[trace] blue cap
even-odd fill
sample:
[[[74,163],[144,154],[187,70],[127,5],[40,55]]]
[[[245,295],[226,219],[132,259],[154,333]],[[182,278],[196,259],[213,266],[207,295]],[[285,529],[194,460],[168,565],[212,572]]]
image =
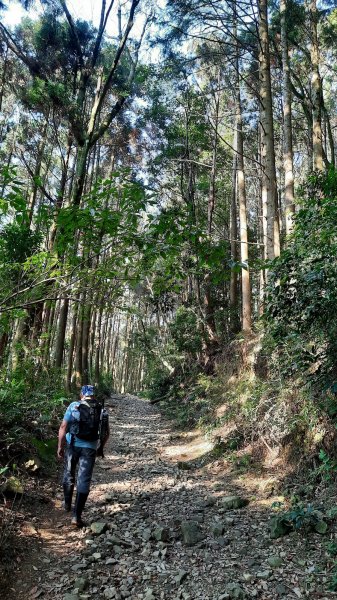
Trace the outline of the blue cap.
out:
[[[92,385],[83,385],[81,389],[81,394],[84,396],[94,396],[94,386]]]

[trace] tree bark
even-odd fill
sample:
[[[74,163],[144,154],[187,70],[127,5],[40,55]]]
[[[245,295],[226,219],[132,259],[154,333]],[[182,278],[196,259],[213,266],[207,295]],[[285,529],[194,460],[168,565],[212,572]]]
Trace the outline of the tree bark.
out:
[[[325,115],[326,121],[327,131],[327,135],[329,142],[330,154],[329,163],[334,169],[336,164],[335,160],[335,156],[334,139],[333,132],[332,130],[330,117],[328,112],[326,108],[323,103],[323,110]]]
[[[29,216],[28,215],[29,225],[31,226],[33,218],[34,211],[36,203],[37,194],[39,187],[37,180],[40,178],[41,171],[43,158],[44,158],[45,148],[47,142],[47,138],[49,122],[49,111],[46,116],[45,123],[42,132],[40,141],[38,145],[36,162],[34,171],[33,176],[32,189],[29,196],[28,204]]]
[[[99,383],[100,379],[100,356],[101,338],[102,320],[103,312],[103,308],[102,305],[99,309],[99,312],[97,326],[97,334],[95,352],[95,361],[94,376],[96,386]]]
[[[60,311],[58,323],[58,329],[56,341],[55,356],[55,365],[56,369],[60,369],[62,367],[64,350],[65,338],[67,322],[69,307],[69,300],[67,297],[63,302]]]
[[[280,255],[279,221],[277,211],[277,190],[275,160],[273,116],[271,83],[270,62],[269,37],[267,7],[267,0],[259,0],[258,6],[259,12],[259,40],[260,44],[259,59],[260,104],[261,146],[262,176],[262,195],[264,238],[264,256],[265,260],[271,260]]]
[[[311,0],[309,6],[310,18],[311,40],[310,50],[311,60],[311,69],[312,106],[313,126],[313,169],[319,171],[324,171],[323,158],[322,117],[321,106],[322,108],[322,86],[319,65],[320,60],[318,40],[317,30],[318,14],[316,0]]]
[[[211,245],[212,239],[213,216],[216,203],[216,168],[218,144],[219,109],[220,101],[220,93],[218,89],[215,94],[214,101],[214,115],[212,159],[212,163],[209,188],[207,219],[207,232],[209,244]],[[215,318],[214,311],[214,305],[211,282],[210,281],[210,273],[206,273],[204,280],[205,291],[204,294],[204,308],[207,333],[209,340],[206,344],[210,351],[217,343],[217,339]],[[218,88],[220,87],[220,70],[219,68],[218,77]]]
[[[285,191],[284,195],[285,213],[285,218],[286,234],[291,233],[293,226],[293,218],[295,211],[294,188],[293,161],[292,119],[292,104],[291,87],[289,63],[289,57],[287,35],[287,0],[280,0],[281,32],[282,63],[283,77],[283,132],[284,136],[283,145],[283,157],[285,177]]]
[[[79,308],[79,312],[77,321],[76,342],[75,367],[74,378],[77,386],[82,385],[83,373],[83,363],[82,359],[83,341],[83,307],[85,307],[86,295],[84,292],[81,299],[81,307]]]
[[[15,333],[13,337],[11,351],[11,371],[15,371],[18,367],[21,360],[23,356],[23,350],[22,345],[25,331],[26,321],[27,317],[19,317],[17,321],[15,329]]]
[[[247,266],[241,270],[242,304],[242,330],[247,333],[251,332],[252,324],[251,297],[251,292],[249,266],[248,229],[246,190],[243,145],[243,134],[242,117],[241,100],[240,79],[238,75],[236,85],[237,85],[236,96],[236,126],[237,156],[237,185],[240,220],[240,246],[241,262]],[[237,73],[239,76],[239,71],[238,48],[237,47],[236,68]]]
[[[233,156],[232,189],[230,215],[230,236],[231,258],[234,263],[238,263],[238,250],[237,241],[238,237],[237,216],[237,193],[236,186],[237,176],[236,129],[236,125],[235,127],[233,144],[234,152]],[[238,309],[238,274],[236,269],[231,269],[230,286],[230,329],[233,333],[237,333],[240,328]]]
[[[83,331],[82,334],[82,380],[83,384],[89,384],[89,363],[88,359],[89,341],[90,328],[91,318],[91,309],[87,302],[87,304],[84,310],[83,322],[82,327]]]
[[[2,74],[1,78],[0,93],[0,113],[2,110],[2,104],[4,96],[6,80],[7,73],[8,59],[8,47],[6,44],[6,48],[4,53],[3,64]]]
[[[8,332],[3,332],[0,339],[0,366],[1,368],[4,363],[4,360],[7,347],[9,338],[9,336]]]
[[[71,391],[73,381],[73,367],[74,355],[76,340],[76,330],[78,315],[79,308],[78,307],[78,303],[76,302],[73,309],[73,314],[72,319],[70,341],[69,345],[68,362],[66,380],[66,388],[68,392]]]

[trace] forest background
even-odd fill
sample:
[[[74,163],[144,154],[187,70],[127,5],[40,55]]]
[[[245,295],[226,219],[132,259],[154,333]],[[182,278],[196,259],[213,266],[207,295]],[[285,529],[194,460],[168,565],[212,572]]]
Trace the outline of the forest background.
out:
[[[14,2],[1,2],[0,117],[1,194],[0,199],[0,353],[1,375],[0,404],[3,469],[11,469],[19,449],[32,442],[39,447],[48,439],[48,427],[83,383],[95,382],[103,395],[113,391],[140,393],[161,404],[184,425],[198,425],[208,430],[235,423],[229,442],[232,449],[254,439],[269,447],[291,445],[312,459],[317,456],[327,471],[334,471],[337,404],[336,356],[337,226],[335,152],[337,119],[335,98],[337,78],[336,67],[337,12],[333,3],[253,0],[172,0],[159,4],[139,0],[101,1],[94,23],[85,19],[64,0],[49,0],[23,3],[23,18],[11,22]]]

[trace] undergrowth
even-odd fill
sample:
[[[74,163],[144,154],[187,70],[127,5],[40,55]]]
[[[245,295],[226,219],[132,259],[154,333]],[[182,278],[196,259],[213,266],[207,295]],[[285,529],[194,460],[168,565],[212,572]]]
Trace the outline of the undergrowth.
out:
[[[268,265],[268,282],[266,288],[263,317],[254,324],[256,334],[246,336],[242,333],[230,342],[219,329],[219,347],[214,355],[206,356],[207,340],[202,345],[197,333],[204,335],[204,331],[191,306],[181,308],[173,323],[167,343],[163,349],[174,368],[170,376],[164,374],[162,365],[157,365],[151,376],[151,399],[161,399],[164,411],[182,427],[200,427],[210,436],[223,436],[223,441],[263,444],[264,448],[285,447],[289,459],[309,466],[309,475],[327,483],[334,478],[337,467],[336,437],[337,417],[336,321],[335,310],[337,295],[337,248],[336,223],[337,171],[330,169],[328,173],[313,173],[298,192],[296,212],[292,234],[288,237],[279,257]],[[207,357],[215,362],[210,376],[206,363]]]
[[[329,388],[323,390],[301,377],[285,378],[269,356],[269,374],[259,373],[257,366],[259,362],[259,355],[270,351],[268,338],[261,346],[260,335],[246,341],[241,339],[234,341],[224,355],[219,357],[214,374],[208,375],[194,369],[186,376],[186,370],[173,378],[166,378],[165,383],[160,389],[161,406],[167,417],[174,420],[177,426],[183,429],[194,427],[202,429],[207,437],[221,440],[224,454],[230,455],[247,444],[264,442],[265,447],[288,447],[290,460],[292,455],[297,462],[299,453],[308,465],[311,480],[327,482],[335,478],[337,463],[334,450],[335,436],[335,393]],[[151,393],[156,396],[154,388]]]
[[[50,465],[54,461],[56,453],[56,438],[60,421],[69,403],[78,397],[78,392],[67,393],[64,388],[64,380],[60,372],[51,369],[38,372],[35,365],[28,361],[13,373],[10,379],[3,378],[0,385],[0,466],[12,470],[19,460],[23,461],[29,453],[37,455],[46,465]],[[98,387],[98,396],[101,401],[111,393],[111,380],[103,378]]]

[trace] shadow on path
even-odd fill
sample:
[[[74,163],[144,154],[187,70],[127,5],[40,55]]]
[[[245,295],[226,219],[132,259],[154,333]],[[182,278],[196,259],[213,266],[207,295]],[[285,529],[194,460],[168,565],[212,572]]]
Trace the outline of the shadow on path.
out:
[[[266,600],[305,598],[330,598],[336,595],[325,591],[324,572],[322,566],[325,550],[325,540],[317,534],[293,534],[277,540],[270,540],[268,524],[275,498],[263,490],[263,482],[269,474],[245,474],[229,469],[222,457],[216,456],[207,443],[194,434],[189,437],[172,435],[172,426],[163,420],[157,407],[135,397],[128,396],[110,406],[111,436],[104,460],[97,460],[86,515],[89,521],[105,521],[109,531],[95,538],[88,529],[75,531],[69,528],[69,518],[61,510],[60,489],[48,505],[36,506],[30,516],[26,514],[20,532],[22,542],[29,549],[13,567],[14,578],[5,600],[40,598],[47,600],[60,600],[82,598],[86,600],[112,598],[118,600],[125,598],[151,600],[223,600],[228,597],[226,585],[233,583],[240,587],[245,598],[258,598]],[[201,539],[190,547],[183,542],[181,524],[185,521],[194,522]],[[222,506],[222,497],[236,494],[249,500],[249,505],[239,510],[226,511]],[[84,591],[75,593],[79,577],[85,580]],[[271,567],[269,560],[276,555],[280,560],[278,567]],[[188,470],[178,468],[179,456],[183,456]]]

